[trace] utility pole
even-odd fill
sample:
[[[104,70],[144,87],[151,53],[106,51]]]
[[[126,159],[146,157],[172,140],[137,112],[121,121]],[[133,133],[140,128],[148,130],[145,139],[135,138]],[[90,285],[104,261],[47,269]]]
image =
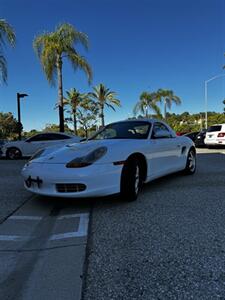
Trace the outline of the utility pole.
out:
[[[20,141],[21,139],[22,127],[21,118],[20,103],[20,99],[25,97],[29,95],[28,94],[22,93],[17,93],[17,100],[18,116],[18,136]]]
[[[224,72],[223,74],[219,74],[209,79],[204,81],[204,88],[205,104],[205,127],[207,130],[208,126],[208,84],[209,82],[221,77],[225,76]]]

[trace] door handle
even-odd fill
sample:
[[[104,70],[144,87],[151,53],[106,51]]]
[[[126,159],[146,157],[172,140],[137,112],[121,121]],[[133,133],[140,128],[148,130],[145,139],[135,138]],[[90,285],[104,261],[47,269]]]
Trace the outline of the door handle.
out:
[[[176,146],[179,148],[182,146],[179,144]]]

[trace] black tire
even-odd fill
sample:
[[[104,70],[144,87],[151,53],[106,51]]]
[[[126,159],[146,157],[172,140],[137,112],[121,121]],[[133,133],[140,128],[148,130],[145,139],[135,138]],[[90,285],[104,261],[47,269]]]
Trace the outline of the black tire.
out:
[[[6,153],[7,160],[8,159],[9,159],[13,160],[18,159],[22,157],[22,153],[21,152],[18,148],[14,147],[12,147],[8,149]]]
[[[121,199],[131,202],[137,200],[138,196],[139,193],[143,185],[143,172],[141,164],[139,163],[137,159],[131,159],[126,162],[123,168],[121,178],[121,189],[120,193]]]
[[[184,170],[184,173],[187,175],[191,175],[195,173],[196,169],[196,153],[195,149],[191,148],[188,153],[187,158],[186,166]]]

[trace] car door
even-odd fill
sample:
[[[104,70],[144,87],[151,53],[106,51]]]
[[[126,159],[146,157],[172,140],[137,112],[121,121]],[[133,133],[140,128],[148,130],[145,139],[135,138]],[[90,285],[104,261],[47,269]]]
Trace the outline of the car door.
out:
[[[154,122],[152,130],[150,140],[149,169],[148,167],[150,177],[158,177],[172,172],[180,169],[181,161],[180,156],[181,158],[181,145],[176,137],[166,125],[160,122]]]
[[[47,137],[46,134],[38,134],[26,140],[23,146],[23,151],[24,155],[28,155],[28,156],[32,155],[37,151],[40,149],[44,148],[46,145],[46,141]]]
[[[71,142],[71,138],[68,136],[64,134],[58,133],[46,133],[45,136],[45,141],[43,141],[43,145],[46,147],[55,146],[55,145],[59,145],[59,147],[65,145],[63,144],[69,143]]]

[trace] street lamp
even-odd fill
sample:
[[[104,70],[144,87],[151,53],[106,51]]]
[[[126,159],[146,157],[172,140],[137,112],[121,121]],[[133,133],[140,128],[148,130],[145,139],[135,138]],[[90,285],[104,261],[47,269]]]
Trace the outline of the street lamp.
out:
[[[21,140],[21,136],[22,126],[21,119],[20,104],[20,99],[25,97],[29,95],[28,94],[22,93],[17,93],[17,100],[18,116],[18,123],[19,129],[18,127],[19,140]]]
[[[207,130],[208,126],[208,112],[207,114],[208,106],[208,98],[207,100],[208,96],[207,85],[209,82],[214,80],[215,79],[225,76],[225,74],[220,74],[218,75],[217,75],[207,80],[206,79],[204,83],[205,89],[205,127]]]

